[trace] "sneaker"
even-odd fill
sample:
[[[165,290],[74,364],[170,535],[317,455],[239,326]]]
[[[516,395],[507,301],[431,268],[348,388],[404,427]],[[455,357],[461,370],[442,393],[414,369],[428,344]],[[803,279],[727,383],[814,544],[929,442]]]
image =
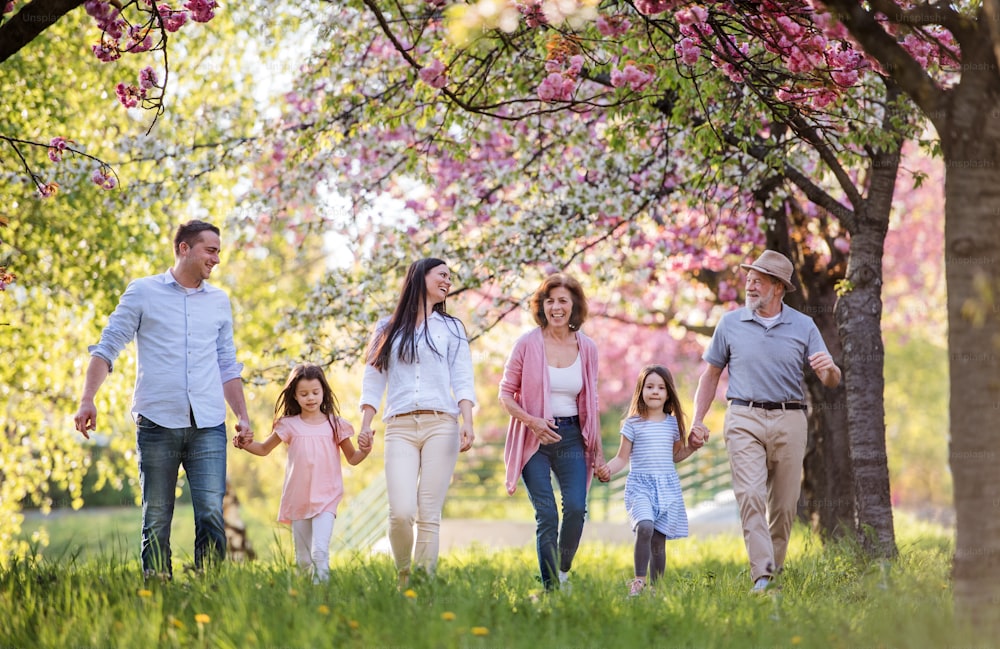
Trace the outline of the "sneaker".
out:
[[[563,591],[570,594],[572,590],[572,586],[569,580],[569,572],[565,572],[560,570],[558,574],[559,587],[561,591]]]
[[[398,580],[397,587],[399,591],[403,591],[407,589],[409,585],[410,577],[410,570],[400,570],[398,573]]]
[[[632,580],[630,587],[629,593],[629,597],[634,597],[638,596],[643,592],[645,585],[645,579],[637,577]]]
[[[766,593],[772,586],[770,577],[761,577],[756,580],[751,590],[751,593],[758,594]]]

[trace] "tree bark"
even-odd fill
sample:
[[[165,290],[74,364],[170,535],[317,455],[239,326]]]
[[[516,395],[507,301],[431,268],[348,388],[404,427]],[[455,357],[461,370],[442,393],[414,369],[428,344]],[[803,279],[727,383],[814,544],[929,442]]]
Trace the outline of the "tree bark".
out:
[[[873,152],[869,187],[866,198],[856,209],[850,233],[851,247],[846,276],[847,285],[839,298],[835,314],[843,347],[842,366],[847,408],[847,415],[857,519],[855,530],[859,542],[869,555],[884,557],[896,556],[896,550],[885,440],[884,385],[884,347],[881,332],[883,270],[882,260],[902,142],[891,150]],[[889,99],[893,99],[896,93],[890,86]]]
[[[945,260],[947,291],[950,398],[950,466],[953,474],[956,517],[956,547],[954,559],[954,594],[957,613],[989,636],[1000,631],[1000,472],[997,468],[1000,406],[1000,227],[1000,86],[1000,79],[990,40],[985,32],[976,50],[963,49],[962,81],[951,92],[948,114],[939,130],[945,161]]]

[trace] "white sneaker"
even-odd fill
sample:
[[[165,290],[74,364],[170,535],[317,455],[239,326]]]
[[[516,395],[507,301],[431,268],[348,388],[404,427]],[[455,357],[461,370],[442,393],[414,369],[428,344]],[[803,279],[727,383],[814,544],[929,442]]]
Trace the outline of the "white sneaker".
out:
[[[762,577],[757,579],[752,588],[750,593],[764,593],[771,588],[771,579],[768,577]]]
[[[558,578],[560,589],[561,590],[569,594],[573,589],[569,580],[569,573],[560,570],[558,573]]]

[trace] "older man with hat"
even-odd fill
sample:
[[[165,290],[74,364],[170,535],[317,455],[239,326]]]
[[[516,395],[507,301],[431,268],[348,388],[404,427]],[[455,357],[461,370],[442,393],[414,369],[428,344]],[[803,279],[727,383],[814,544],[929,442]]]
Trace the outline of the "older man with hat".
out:
[[[726,397],[729,404],[724,422],[724,437],[730,460],[733,487],[740,513],[753,583],[752,592],[766,592],[782,569],[799,496],[807,434],[806,408],[803,382],[806,366],[812,369],[826,387],[837,387],[842,374],[830,355],[813,319],[783,304],[783,295],[796,290],[792,280],[794,265],[782,254],[768,249],[753,264],[740,264],[746,271],[746,307],[727,313],[721,318],[703,358],[706,364],[697,386],[692,431],[707,441],[709,432],[703,421],[715,396],[722,370],[728,367],[729,379]]]

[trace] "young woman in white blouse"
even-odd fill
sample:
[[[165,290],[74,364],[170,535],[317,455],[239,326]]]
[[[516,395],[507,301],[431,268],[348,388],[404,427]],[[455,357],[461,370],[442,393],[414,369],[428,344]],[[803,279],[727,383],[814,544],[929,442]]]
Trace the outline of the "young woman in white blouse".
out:
[[[438,559],[440,522],[443,505],[459,452],[468,451],[474,440],[472,413],[475,401],[471,353],[463,322],[446,312],[445,301],[452,285],[450,270],[443,260],[427,257],[410,265],[393,315],[377,323],[368,346],[361,399],[362,413],[361,435],[373,434],[372,421],[384,394],[387,399],[382,419],[385,423],[385,468],[389,505],[389,537],[401,588],[407,586],[412,568],[433,574]],[[415,546],[413,524],[417,526]]]

